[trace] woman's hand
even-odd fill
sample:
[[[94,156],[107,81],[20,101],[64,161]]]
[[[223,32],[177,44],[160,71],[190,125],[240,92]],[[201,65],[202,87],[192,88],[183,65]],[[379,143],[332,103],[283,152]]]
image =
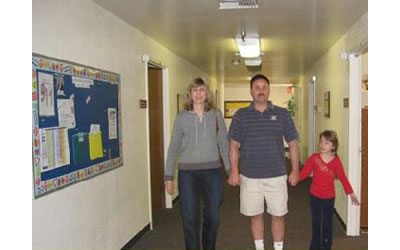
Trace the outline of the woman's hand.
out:
[[[174,185],[173,181],[165,181],[165,188],[167,192],[171,195],[174,193]]]

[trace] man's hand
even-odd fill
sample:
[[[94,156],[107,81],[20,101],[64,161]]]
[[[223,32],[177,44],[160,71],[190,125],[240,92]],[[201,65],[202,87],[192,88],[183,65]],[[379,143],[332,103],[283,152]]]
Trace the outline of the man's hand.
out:
[[[174,185],[173,181],[165,181],[165,188],[167,192],[171,195],[174,193]]]
[[[299,151],[297,143],[297,140],[292,140],[292,141],[288,143],[289,149],[289,156],[291,163],[292,170],[288,178],[288,181],[292,186],[296,186],[298,184],[299,180],[300,171],[299,170]]]
[[[292,170],[288,178],[288,182],[292,185],[290,186],[296,186],[298,184],[299,178],[299,171],[297,170]]]
[[[235,187],[236,186],[240,186],[240,175],[237,173],[230,172],[232,173],[229,175],[228,182],[231,186]]]

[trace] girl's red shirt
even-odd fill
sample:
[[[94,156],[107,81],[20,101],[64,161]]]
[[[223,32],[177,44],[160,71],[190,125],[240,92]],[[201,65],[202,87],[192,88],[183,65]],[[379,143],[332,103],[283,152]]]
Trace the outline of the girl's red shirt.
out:
[[[305,163],[304,167],[301,171],[300,176],[300,181],[303,180],[309,176],[311,172],[313,172],[312,183],[310,189],[310,193],[315,196],[321,198],[326,199],[330,199],[335,197],[335,187],[334,182],[335,178],[340,180],[345,191],[346,195],[353,193],[353,189],[344,172],[342,163],[340,159],[336,154],[330,162],[326,163],[321,157],[320,153],[315,153],[309,157]]]

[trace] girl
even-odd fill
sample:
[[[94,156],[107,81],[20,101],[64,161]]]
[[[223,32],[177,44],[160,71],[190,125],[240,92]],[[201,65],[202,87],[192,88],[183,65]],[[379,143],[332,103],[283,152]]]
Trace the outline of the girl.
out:
[[[172,194],[174,191],[173,179],[177,160],[179,170],[178,177],[179,201],[181,208],[181,214],[183,221],[183,227],[186,249],[200,249],[200,239],[199,232],[200,224],[199,211],[201,203],[199,199],[203,199],[204,209],[203,216],[202,245],[202,249],[215,249],[216,240],[219,223],[219,209],[222,203],[223,197],[223,180],[221,170],[222,165],[220,160],[219,151],[227,172],[230,173],[230,168],[227,131],[221,111],[214,109],[211,100],[210,92],[207,84],[200,78],[195,78],[188,87],[186,97],[185,110],[179,113],[176,118],[167,156],[167,160],[165,174],[165,187],[168,193]]]
[[[334,179],[337,178],[341,181],[346,194],[350,196],[353,205],[359,205],[358,199],[345,175],[341,161],[337,154],[338,144],[339,146],[337,135],[334,131],[326,130],[320,134],[320,144],[320,153],[315,153],[308,158],[300,174],[300,181],[301,181],[308,177],[312,170],[313,174],[310,190],[310,200],[312,215],[312,238],[310,246],[310,250],[315,249],[331,249],[332,241],[332,220],[334,208],[335,190]],[[322,229],[322,236],[321,233],[321,227]]]

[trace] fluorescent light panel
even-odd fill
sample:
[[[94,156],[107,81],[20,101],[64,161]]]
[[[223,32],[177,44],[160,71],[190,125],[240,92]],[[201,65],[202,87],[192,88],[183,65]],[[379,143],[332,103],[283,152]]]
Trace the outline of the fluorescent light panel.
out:
[[[240,55],[242,57],[246,58],[250,58],[259,57],[260,53],[260,44],[259,39],[257,36],[256,38],[246,37],[243,40],[241,37],[237,37],[236,39],[236,43],[239,49]]]
[[[220,10],[231,9],[243,9],[258,8],[258,5],[257,0],[219,0],[219,8]]]

